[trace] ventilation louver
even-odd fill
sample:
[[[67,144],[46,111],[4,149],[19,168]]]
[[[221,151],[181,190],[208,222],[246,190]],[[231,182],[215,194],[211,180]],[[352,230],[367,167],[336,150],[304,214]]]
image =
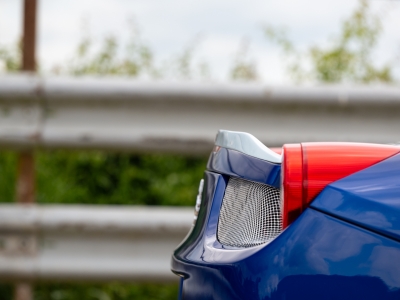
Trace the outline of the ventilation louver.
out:
[[[282,224],[280,204],[280,193],[279,189],[263,184],[236,178],[230,178],[225,192],[219,217],[217,236],[218,240],[222,245],[234,247],[249,247],[262,244],[272,240],[282,231]]]

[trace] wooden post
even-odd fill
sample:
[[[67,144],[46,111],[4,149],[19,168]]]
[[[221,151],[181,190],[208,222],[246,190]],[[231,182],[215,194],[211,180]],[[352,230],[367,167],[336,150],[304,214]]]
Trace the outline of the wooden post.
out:
[[[16,191],[16,203],[35,203],[35,177],[34,158],[33,151],[26,151],[19,153],[18,158],[17,174]]]
[[[22,59],[21,70],[27,72],[36,72],[36,36],[37,0],[24,0],[23,15],[23,29],[22,52]],[[16,203],[35,203],[35,178],[34,155],[32,150],[28,151],[25,151],[19,154],[18,159],[16,191]],[[14,300],[33,300],[33,291],[32,284],[28,282],[20,282],[15,285],[14,294]]]
[[[36,72],[36,29],[37,7],[37,0],[24,0],[24,9],[23,32],[23,40],[22,51],[23,49],[22,58],[22,67],[21,65],[23,71],[27,71]]]
[[[22,282],[19,283],[15,285],[14,296],[14,300],[31,300],[33,299],[33,295],[32,286],[30,283]]]

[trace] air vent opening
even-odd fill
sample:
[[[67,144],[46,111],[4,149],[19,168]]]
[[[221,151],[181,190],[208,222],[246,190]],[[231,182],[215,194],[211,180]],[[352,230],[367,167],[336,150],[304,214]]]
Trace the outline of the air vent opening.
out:
[[[268,185],[232,177],[229,180],[223,200],[220,212],[217,233],[217,237],[220,243],[225,246],[245,248],[255,246],[266,243],[272,240],[282,232],[282,225],[280,193],[279,189],[272,187]]]

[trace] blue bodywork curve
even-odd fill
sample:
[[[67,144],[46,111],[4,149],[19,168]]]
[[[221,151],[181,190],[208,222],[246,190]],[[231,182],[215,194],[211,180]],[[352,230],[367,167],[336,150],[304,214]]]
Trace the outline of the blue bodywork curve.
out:
[[[218,242],[216,235],[219,213],[229,176],[234,176],[279,186],[280,166],[262,165],[261,169],[254,168],[248,171],[239,164],[247,166],[258,163],[235,151],[221,148],[217,153],[213,153],[204,176],[205,183],[201,206],[197,222],[189,235],[175,251],[172,258],[172,270],[181,276],[182,300],[201,299],[258,299],[262,300],[293,299],[363,299],[400,299],[400,155],[394,156],[375,165],[328,185],[303,214],[270,243],[248,248],[226,248]]]
[[[339,180],[327,186],[317,197],[310,206],[319,210],[351,222],[397,240],[400,240],[400,155],[396,155],[377,164]]]
[[[238,177],[266,184],[280,189],[280,177],[281,165],[273,163],[250,156],[234,150],[223,148],[219,148],[218,152],[212,152],[207,165],[207,170],[235,177]]]

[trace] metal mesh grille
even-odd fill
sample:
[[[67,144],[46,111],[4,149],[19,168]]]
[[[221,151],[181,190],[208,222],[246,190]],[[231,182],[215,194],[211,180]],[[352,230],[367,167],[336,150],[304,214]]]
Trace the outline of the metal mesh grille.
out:
[[[282,230],[282,224],[280,206],[280,194],[279,189],[263,184],[258,183],[236,178],[230,178],[225,192],[219,217],[217,236],[221,244],[234,247],[249,247],[258,245],[269,241],[276,237]]]

